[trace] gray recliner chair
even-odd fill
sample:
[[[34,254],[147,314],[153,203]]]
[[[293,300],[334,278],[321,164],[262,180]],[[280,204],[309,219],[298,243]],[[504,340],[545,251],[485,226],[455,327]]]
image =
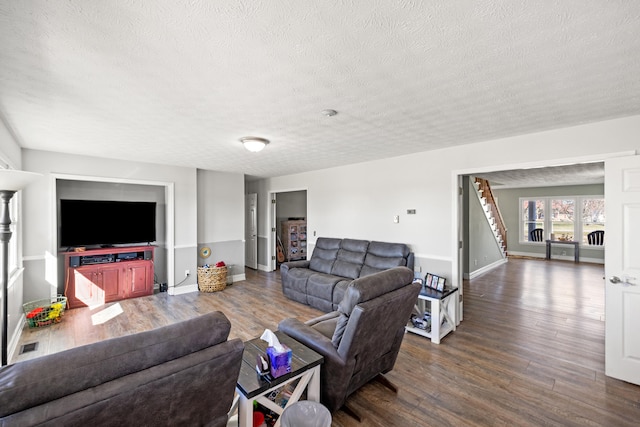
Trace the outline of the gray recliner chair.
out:
[[[303,323],[293,318],[283,320],[278,326],[279,330],[308,346],[324,356],[324,362],[321,368],[321,401],[332,413],[344,406],[348,413],[360,420],[360,416],[344,404],[349,395],[374,378],[396,391],[397,389],[381,375],[391,370],[395,363],[405,331],[405,327],[409,319],[421,288],[419,284],[412,283],[414,276],[413,271],[405,267],[398,267],[353,280],[346,290],[345,294],[339,305],[338,310]]]

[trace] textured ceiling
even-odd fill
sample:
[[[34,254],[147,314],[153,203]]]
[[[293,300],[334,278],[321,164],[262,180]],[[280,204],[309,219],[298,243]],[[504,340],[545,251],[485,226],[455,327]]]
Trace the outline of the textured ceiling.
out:
[[[539,187],[548,186],[569,185],[604,184],[604,162],[596,162],[594,163],[589,163],[527,169],[511,170],[474,174],[474,175],[488,180],[493,189],[504,188]]]
[[[332,1],[131,0],[87,1],[1,0],[0,5],[0,115],[22,147],[242,173],[255,177],[276,176],[632,115],[640,113],[640,1],[565,0],[435,1],[354,0]],[[272,143],[258,154],[246,152],[237,139],[248,134],[268,138]],[[336,117],[324,117],[320,111],[330,108],[340,112]]]

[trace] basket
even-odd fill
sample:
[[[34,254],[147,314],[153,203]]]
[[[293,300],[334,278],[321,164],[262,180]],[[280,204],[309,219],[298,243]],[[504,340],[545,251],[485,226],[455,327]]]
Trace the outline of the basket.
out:
[[[226,285],[227,267],[198,267],[198,287],[201,292],[213,292],[225,290]]]
[[[23,310],[25,314],[27,322],[30,328],[45,327],[61,321],[67,304],[67,298],[59,295],[59,296],[47,299],[43,299],[30,302],[23,304]]]

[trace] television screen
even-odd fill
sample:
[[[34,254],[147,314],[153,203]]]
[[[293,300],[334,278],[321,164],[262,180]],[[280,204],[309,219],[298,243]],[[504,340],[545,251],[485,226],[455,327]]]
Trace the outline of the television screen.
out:
[[[105,201],[99,200],[65,200],[60,200],[60,247],[78,246],[150,243],[156,241],[156,202]]]

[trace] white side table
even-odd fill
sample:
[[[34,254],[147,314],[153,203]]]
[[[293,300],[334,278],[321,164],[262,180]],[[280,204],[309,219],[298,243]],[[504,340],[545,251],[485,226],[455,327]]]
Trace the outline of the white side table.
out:
[[[459,297],[458,288],[446,288],[442,291],[424,287],[420,293],[416,305],[417,310],[423,316],[426,310],[426,302],[430,304],[431,323],[431,327],[426,329],[419,328],[409,324],[405,328],[406,331],[414,333],[430,338],[432,343],[439,344],[441,339],[449,333],[456,330],[457,320],[457,309]]]

